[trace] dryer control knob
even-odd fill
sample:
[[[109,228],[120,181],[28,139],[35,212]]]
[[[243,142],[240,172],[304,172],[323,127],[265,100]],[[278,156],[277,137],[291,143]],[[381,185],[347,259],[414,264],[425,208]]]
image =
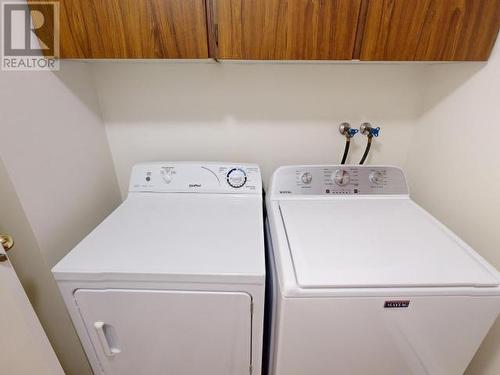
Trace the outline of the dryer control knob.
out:
[[[227,173],[226,178],[227,182],[231,187],[235,188],[239,188],[243,187],[246,183],[247,181],[247,177],[246,173],[243,169],[239,168],[233,168]]]
[[[172,172],[168,171],[164,171],[162,174],[162,178],[165,183],[170,184],[172,182],[173,178]]]

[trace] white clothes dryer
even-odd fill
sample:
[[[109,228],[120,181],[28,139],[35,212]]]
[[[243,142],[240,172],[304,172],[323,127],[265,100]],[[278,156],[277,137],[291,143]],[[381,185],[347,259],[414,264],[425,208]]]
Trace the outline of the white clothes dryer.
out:
[[[257,165],[183,162],[163,162],[136,165],[132,172],[128,197],[119,207],[53,268],[53,272],[81,341],[95,374],[245,375],[261,373],[265,276],[265,261],[261,175]]]

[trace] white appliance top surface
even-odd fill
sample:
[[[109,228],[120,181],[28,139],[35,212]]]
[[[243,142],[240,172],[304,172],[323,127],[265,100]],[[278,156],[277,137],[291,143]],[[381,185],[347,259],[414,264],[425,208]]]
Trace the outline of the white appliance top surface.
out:
[[[325,199],[302,199],[280,200],[279,205],[287,236],[297,281],[301,287],[308,288],[424,287],[455,286],[497,286],[499,282],[498,275],[484,266],[485,261],[431,216],[408,198],[396,197],[387,198],[377,197],[344,197]]]
[[[131,193],[124,203],[119,207],[52,269],[57,280],[80,280],[84,279],[99,280],[159,280],[241,282],[263,282],[265,273],[262,214],[261,195],[165,193]]]

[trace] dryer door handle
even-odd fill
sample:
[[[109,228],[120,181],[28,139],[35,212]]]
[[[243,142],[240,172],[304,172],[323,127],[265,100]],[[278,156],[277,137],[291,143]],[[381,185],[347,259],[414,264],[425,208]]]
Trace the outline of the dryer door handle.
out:
[[[103,322],[95,322],[94,325],[100,343],[105,355],[110,357],[121,352],[119,348],[113,347],[113,336],[111,331],[112,327],[108,325]]]

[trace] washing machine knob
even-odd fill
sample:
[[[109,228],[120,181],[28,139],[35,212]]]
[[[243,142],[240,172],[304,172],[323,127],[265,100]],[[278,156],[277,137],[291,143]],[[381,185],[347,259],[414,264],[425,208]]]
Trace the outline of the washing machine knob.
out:
[[[345,186],[349,184],[350,180],[350,175],[347,171],[342,169],[337,169],[334,173],[332,177],[333,181],[339,186]]]
[[[384,180],[384,176],[382,172],[380,171],[372,171],[369,175],[369,180],[370,182],[378,185],[382,184]]]
[[[307,185],[311,184],[312,180],[312,174],[310,172],[306,172],[301,175],[301,179],[302,183],[307,184]]]

